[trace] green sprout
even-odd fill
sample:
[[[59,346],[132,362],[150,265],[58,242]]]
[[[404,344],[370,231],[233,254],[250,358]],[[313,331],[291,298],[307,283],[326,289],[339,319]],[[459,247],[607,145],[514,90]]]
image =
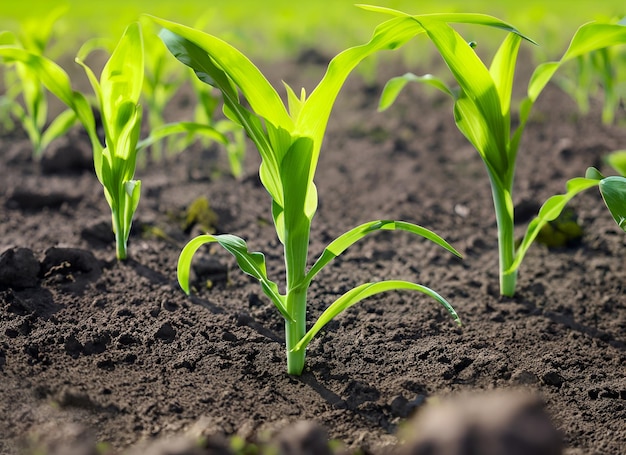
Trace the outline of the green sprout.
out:
[[[388,82],[381,97],[379,109],[384,110],[392,104],[404,86],[411,81],[429,84],[454,98],[454,116],[457,127],[478,151],[486,166],[491,185],[498,230],[500,290],[502,295],[513,296],[516,289],[518,268],[530,245],[545,223],[556,219],[570,199],[580,192],[598,185],[611,213],[620,226],[625,227],[620,221],[626,209],[623,199],[609,196],[619,191],[619,177],[604,179],[599,173],[591,173],[585,178],[575,178],[567,181],[567,193],[548,199],[536,219],[531,222],[526,235],[519,248],[515,247],[513,190],[514,172],[520,141],[532,108],[538,96],[554,74],[562,65],[575,58],[598,49],[626,42],[626,27],[617,24],[591,23],[581,26],[574,36],[567,51],[559,61],[545,63],[537,67],[531,78],[526,97],[521,104],[519,124],[513,131],[511,124],[511,104],[513,81],[518,50],[523,39],[531,41],[511,27],[504,26],[482,15],[469,15],[465,18],[424,15],[411,16],[401,12],[379,7],[363,6],[367,9],[412,19],[422,27],[441,55],[458,84],[458,88],[449,87],[443,80],[432,75],[419,76],[409,73]],[[491,65],[487,67],[469,44],[448,22],[469,22],[502,28],[509,32],[493,58]]]
[[[18,61],[14,62],[5,62],[7,71],[5,75],[7,90],[2,97],[3,112],[5,117],[3,122],[6,126],[11,127],[11,119],[7,114],[19,121],[27,135],[33,147],[33,158],[38,161],[52,141],[64,135],[76,122],[76,114],[70,109],[63,111],[49,122],[49,116],[47,94],[36,72],[27,65]],[[24,21],[21,25],[21,33],[17,34],[7,31],[0,33],[0,45],[18,47],[42,56],[47,51],[53,34],[53,27],[55,23],[64,13],[67,8],[57,8],[41,19]],[[22,104],[17,100],[21,98]]]
[[[361,238],[379,230],[403,230],[425,237],[456,255],[460,254],[438,235],[422,227],[403,221],[380,220],[365,223],[347,232],[329,244],[311,268],[307,270],[307,263],[311,222],[317,209],[317,190],[313,181],[323,137],[332,106],[346,78],[362,59],[378,51],[399,47],[420,31],[415,22],[405,18],[393,19],[380,25],[368,43],[347,49],[332,60],[324,77],[308,98],[303,89],[299,97],[287,84],[288,108],[284,104],[277,92],[253,63],[234,47],[216,37],[176,23],[153,17],[154,21],[163,27],[161,38],[176,58],[193,69],[200,80],[218,89],[222,93],[224,114],[244,129],[262,157],[259,173],[261,181],[272,199],[272,215],[277,235],[284,248],[286,275],[285,293],[281,293],[277,284],[268,277],[263,253],[250,251],[243,239],[229,234],[201,235],[191,240],[182,250],[178,265],[178,281],[185,292],[190,293],[189,275],[193,255],[204,244],[216,242],[235,257],[241,270],[259,281],[264,292],[284,318],[287,367],[288,374],[300,375],[304,369],[306,346],[322,327],[347,308],[366,298],[385,291],[406,289],[422,292],[439,302],[458,323],[458,316],[450,304],[436,292],[422,285],[406,281],[394,280],[364,283],[349,291],[330,304],[311,328],[307,331],[306,311],[309,286],[320,270]]]
[[[97,39],[86,42],[79,51],[76,62],[84,68],[95,93],[95,103],[101,115],[105,136],[103,145],[97,131],[91,103],[85,95],[72,89],[69,76],[59,65],[42,55],[28,51],[16,46],[0,46],[0,57],[9,62],[18,62],[28,67],[44,86],[70,108],[86,130],[92,145],[95,172],[104,189],[105,197],[111,209],[112,227],[116,241],[116,255],[119,260],[127,259],[127,245],[133,218],[139,202],[141,182],[134,178],[138,151],[170,135],[197,132],[223,143],[227,142],[226,137],[210,126],[189,122],[180,122],[158,126],[146,139],[139,140],[142,116],[142,110],[139,103],[144,75],[144,52],[141,28],[137,22],[127,28],[104,67],[99,80],[83,60],[95,49],[106,46],[105,41]]]
[[[612,45],[579,55],[575,59],[576,65],[572,65],[571,73],[556,78],[555,82],[576,101],[580,112],[585,115],[589,113],[590,107],[590,98],[601,91],[603,100],[602,115],[602,123],[611,125],[615,119],[615,114],[618,110],[620,104],[623,100],[623,93],[620,93],[620,84],[624,84],[623,77],[620,83],[620,75],[623,76],[625,55],[623,49]],[[615,20],[607,23],[616,23],[622,26],[626,25],[626,17],[619,21]]]
[[[116,238],[116,254],[119,259],[125,259],[127,255],[127,243],[134,213],[138,205],[140,194],[140,181],[134,179],[137,145],[141,125],[142,111],[138,104],[143,77],[143,52],[141,30],[136,22],[128,27],[111,56],[104,67],[99,82],[91,69],[82,60],[77,58],[77,62],[84,67],[95,93],[105,131],[105,145],[103,146],[96,130],[95,118],[88,100],[83,94],[72,90],[69,77],[65,71],[54,62],[40,55],[16,47],[6,46],[0,47],[0,56],[7,60],[22,63],[37,75],[39,81],[72,110],[86,129],[92,144],[95,172],[104,189],[105,197],[111,209],[113,230]]]

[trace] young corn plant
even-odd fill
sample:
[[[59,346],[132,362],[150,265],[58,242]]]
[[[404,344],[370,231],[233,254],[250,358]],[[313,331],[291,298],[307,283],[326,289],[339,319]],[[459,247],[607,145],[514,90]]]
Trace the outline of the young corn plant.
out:
[[[89,102],[83,94],[73,91],[68,74],[54,62],[40,55],[15,47],[6,46],[0,47],[0,56],[7,60],[18,62],[29,68],[37,77],[39,82],[68,106],[84,125],[92,144],[95,172],[104,189],[105,197],[111,209],[113,230],[116,238],[116,254],[119,259],[125,259],[127,255],[127,243],[134,213],[139,202],[141,182],[134,179],[137,145],[141,125],[142,111],[138,104],[143,76],[143,52],[141,30],[136,22],[128,27],[103,69],[99,81],[92,70],[81,60],[76,60],[85,70],[96,95],[97,103],[101,113],[105,136],[105,145],[102,144],[96,130],[95,119]]]
[[[94,90],[96,107],[100,112],[105,136],[103,145],[98,134],[91,103],[84,94],[73,90],[68,74],[57,64],[44,56],[13,46],[0,46],[0,57],[9,62],[19,62],[28,67],[45,87],[71,109],[84,127],[91,141],[95,172],[103,187],[105,197],[111,209],[113,231],[115,235],[117,259],[123,260],[128,256],[127,245],[133,219],[140,197],[141,181],[134,178],[138,151],[172,134],[196,132],[209,136],[225,144],[227,138],[211,127],[190,122],[181,122],[163,125],[157,128],[145,139],[139,140],[143,110],[139,104],[144,73],[144,52],[141,29],[138,23],[133,23],[127,28],[104,67],[99,80],[83,60],[91,51],[102,46],[102,42],[96,40],[85,44],[79,52],[76,62],[83,67]]]
[[[570,199],[583,190],[599,185],[612,214],[618,223],[626,208],[620,198],[606,197],[607,192],[613,194],[620,185],[611,177],[605,179],[599,174],[589,173],[588,178],[575,178],[567,182],[567,193],[548,200],[541,210],[537,219],[530,223],[528,232],[518,249],[515,244],[513,190],[514,174],[519,145],[535,101],[556,71],[566,62],[595,50],[626,42],[626,27],[616,24],[588,23],[578,30],[561,60],[542,64],[535,69],[528,86],[527,96],[521,104],[519,124],[515,130],[511,125],[511,101],[515,65],[520,45],[525,37],[510,29],[488,68],[469,44],[448,22],[458,21],[426,15],[409,16],[405,13],[380,7],[365,6],[366,9],[391,14],[398,17],[410,17],[420,24],[443,58],[459,86],[454,88],[441,79],[432,75],[419,76],[409,73],[388,82],[381,96],[379,110],[388,109],[407,82],[415,81],[431,85],[454,98],[454,116],[457,127],[477,150],[486,166],[491,185],[498,230],[500,293],[505,296],[513,296],[516,289],[518,268],[530,245],[543,225],[557,217]]]
[[[77,121],[75,113],[70,109],[65,110],[49,121],[48,103],[47,94],[36,72],[20,61],[5,62],[5,81],[7,88],[6,92],[2,97],[5,115],[10,115],[21,124],[33,147],[33,159],[39,160],[50,143],[54,140],[64,135]],[[35,21],[26,21],[21,24],[21,32],[17,34],[8,31],[0,32],[0,45],[18,47],[37,54],[42,55],[47,51],[52,37],[54,24],[66,10],[58,7],[43,19]],[[12,121],[7,117],[4,121],[5,125],[10,126]]]
[[[624,49],[613,46],[599,49],[577,56],[575,60],[576,65],[571,65],[569,73],[556,78],[555,82],[576,101],[580,112],[586,115],[590,108],[590,98],[597,96],[600,91],[603,100],[602,115],[602,123],[611,125],[615,120],[615,115],[624,97],[620,90],[620,85],[624,84],[624,73],[626,69],[624,63],[626,56]],[[626,25],[626,17],[618,21],[614,21],[619,25]]]
[[[258,280],[266,296],[271,300],[285,320],[285,337],[288,374],[300,375],[304,369],[306,346],[323,326],[347,308],[366,298],[385,291],[407,289],[421,292],[437,300],[458,323],[458,315],[446,300],[428,287],[408,281],[392,280],[364,283],[349,291],[330,304],[308,331],[306,318],[308,289],[312,281],[323,268],[355,242],[371,233],[382,230],[401,230],[423,236],[456,255],[460,254],[438,235],[422,227],[403,221],[379,220],[365,223],[347,232],[329,244],[311,268],[307,270],[307,263],[311,223],[317,208],[317,193],[314,178],[323,137],[332,106],[346,78],[362,59],[380,50],[397,48],[421,30],[415,22],[405,18],[393,19],[379,26],[368,43],[347,49],[332,60],[322,81],[308,97],[303,89],[298,96],[286,83],[288,107],[284,105],[277,92],[253,63],[234,47],[216,37],[176,23],[153,17],[154,21],[163,27],[161,38],[175,57],[194,70],[198,78],[222,93],[224,114],[243,128],[262,156],[259,172],[261,181],[271,197],[272,215],[277,235],[284,248],[286,275],[285,293],[281,293],[278,284],[267,276],[265,256],[259,252],[249,251],[245,241],[233,234],[202,235],[191,240],[182,250],[178,265],[178,281],[185,292],[190,293],[189,274],[193,255],[204,244],[216,242],[235,257],[241,270]]]

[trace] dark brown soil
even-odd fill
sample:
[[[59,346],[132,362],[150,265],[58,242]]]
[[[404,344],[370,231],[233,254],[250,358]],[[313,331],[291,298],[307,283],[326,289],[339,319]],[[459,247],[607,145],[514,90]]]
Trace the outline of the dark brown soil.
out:
[[[270,278],[282,281],[282,253],[271,223],[270,201],[257,176],[259,157],[250,149],[242,182],[231,179],[223,152],[195,145],[188,151],[137,171],[144,188],[129,246],[132,259],[121,263],[115,261],[109,211],[88,159],[72,150],[89,147],[78,130],[47,152],[67,161],[65,170],[49,159],[33,164],[28,141],[18,132],[0,138],[0,321],[0,453],[14,455],[27,440],[87,430],[117,453],[151,438],[193,433],[237,435],[253,441],[303,419],[316,422],[350,449],[386,453],[397,443],[397,429],[430,398],[498,389],[530,391],[542,397],[551,420],[562,433],[567,454],[620,454],[626,446],[626,236],[614,223],[596,191],[583,194],[571,203],[585,232],[579,243],[557,251],[535,244],[521,267],[517,296],[505,299],[498,296],[496,227],[488,179],[480,158],[453,124],[451,101],[412,86],[386,114],[376,113],[377,98],[386,78],[406,72],[402,64],[386,64],[377,84],[365,84],[358,75],[350,78],[333,111],[316,176],[320,204],[311,233],[311,261],[338,235],[362,222],[382,218],[407,220],[435,230],[465,254],[462,261],[422,239],[403,233],[381,233],[362,240],[321,274],[310,290],[310,322],[341,293],[365,281],[394,278],[416,281],[434,288],[452,302],[465,324],[458,329],[445,312],[425,295],[393,293],[368,299],[339,316],[310,344],[305,372],[300,378],[286,375],[282,319],[254,281],[239,271],[232,257],[217,248],[202,249],[199,290],[189,299],[177,286],[175,272],[179,250],[201,228],[183,229],[180,217],[196,198],[206,196],[217,217],[215,230],[245,237],[251,249],[266,253]],[[602,166],[602,156],[626,145],[625,128],[602,126],[597,105],[589,116],[579,116],[572,100],[551,86],[539,100],[520,152],[515,194],[520,237],[527,222],[546,198],[563,190],[566,179],[583,175],[587,166]],[[275,77],[310,89],[323,68],[311,65],[266,65]],[[173,110],[190,108],[182,94]],[[200,284],[211,279],[210,290]]]

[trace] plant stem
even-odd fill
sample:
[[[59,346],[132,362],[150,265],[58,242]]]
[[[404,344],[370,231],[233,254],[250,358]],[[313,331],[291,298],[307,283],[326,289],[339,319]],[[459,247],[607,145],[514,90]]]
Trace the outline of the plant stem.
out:
[[[500,295],[512,297],[516,291],[517,274],[517,270],[509,273],[505,273],[513,263],[515,258],[514,219],[514,211],[511,193],[509,189],[502,188],[495,184],[492,179],[492,191],[496,215],[498,235],[499,261]]]
[[[285,338],[287,358],[287,369],[289,374],[300,375],[304,367],[306,349],[290,352],[306,333],[306,310],[308,286],[303,283],[306,273],[306,262],[308,254],[309,230],[311,224],[305,219],[299,229],[286,230],[285,239],[285,257],[287,286],[286,309],[291,317],[291,321],[287,320],[285,326]]]
[[[113,224],[113,228],[115,236],[116,244],[116,256],[118,260],[125,260],[127,257],[127,241],[124,235],[123,222],[120,215],[117,211],[114,211],[112,216]]]
[[[292,316],[293,321],[286,321],[285,328],[285,333],[287,360],[287,370],[289,374],[296,375],[300,375],[304,367],[306,353],[306,349],[302,349],[293,352],[291,351],[306,333],[306,308],[307,288],[302,289],[298,288],[287,294],[287,307]]]

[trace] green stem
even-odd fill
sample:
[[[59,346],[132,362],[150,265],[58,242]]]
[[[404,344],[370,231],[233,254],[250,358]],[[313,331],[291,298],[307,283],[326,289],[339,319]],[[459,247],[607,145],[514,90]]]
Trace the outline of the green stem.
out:
[[[511,297],[515,294],[517,279],[517,270],[506,274],[506,272],[513,264],[515,257],[514,218],[512,198],[510,190],[504,189],[499,187],[492,182],[492,191],[496,215],[498,235],[499,261],[500,295]]]
[[[291,321],[287,320],[285,326],[285,337],[287,360],[287,370],[289,374],[300,375],[304,368],[306,349],[291,352],[306,333],[306,308],[308,287],[304,281],[306,274],[306,264],[308,253],[309,231],[309,224],[307,219],[300,229],[286,230],[285,239],[285,256],[287,287],[286,308],[291,317]]]
[[[113,228],[115,236],[116,246],[116,256],[118,260],[125,260],[127,257],[127,239],[124,232],[123,220],[120,219],[120,214],[117,212],[113,212],[112,216],[113,222]]]
[[[298,343],[306,333],[306,308],[307,288],[294,290],[287,295],[287,306],[293,318],[293,321],[286,321],[285,330],[286,349],[287,359],[287,370],[289,374],[298,375],[302,373],[304,366],[306,353],[306,349],[302,349],[292,352],[292,350]]]

